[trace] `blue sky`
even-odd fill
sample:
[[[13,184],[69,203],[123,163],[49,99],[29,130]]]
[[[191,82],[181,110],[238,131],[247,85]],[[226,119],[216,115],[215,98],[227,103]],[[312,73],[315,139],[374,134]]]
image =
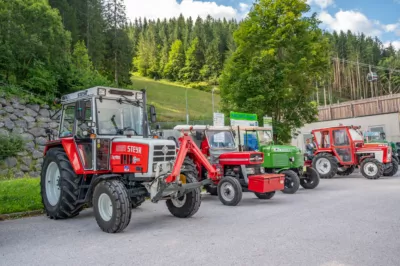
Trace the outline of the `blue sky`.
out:
[[[377,36],[386,46],[390,42],[398,49],[400,49],[400,0],[307,0],[311,7],[311,12],[317,12],[322,23],[321,28],[331,31],[334,30],[342,30],[346,31],[349,29],[355,32],[362,32],[370,36]],[[251,0],[125,0],[127,10],[127,14],[129,18],[141,17],[156,18],[172,17],[177,16],[181,13],[185,16],[190,16],[195,17],[200,16],[204,17],[208,14],[218,18],[224,17],[241,19],[246,15],[253,1]]]

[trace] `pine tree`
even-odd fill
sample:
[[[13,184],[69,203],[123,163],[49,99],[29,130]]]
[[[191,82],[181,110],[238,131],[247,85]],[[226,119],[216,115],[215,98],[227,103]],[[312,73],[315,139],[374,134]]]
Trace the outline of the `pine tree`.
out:
[[[181,78],[180,73],[185,64],[185,56],[183,48],[183,45],[181,40],[176,40],[172,45],[169,53],[169,57],[168,62],[165,66],[164,71],[164,76],[172,80],[180,80]]]
[[[200,46],[199,39],[195,38],[192,42],[189,48],[186,52],[186,58],[185,67],[180,71],[182,72],[181,76],[182,76],[184,80],[193,82],[194,81],[199,81],[201,78],[200,71],[204,63],[204,54]]]

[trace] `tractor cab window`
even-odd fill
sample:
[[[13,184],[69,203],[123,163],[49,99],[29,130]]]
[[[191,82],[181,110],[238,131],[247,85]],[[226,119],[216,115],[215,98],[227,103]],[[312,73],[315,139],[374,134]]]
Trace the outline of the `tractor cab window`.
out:
[[[142,131],[143,113],[142,108],[131,103],[127,102],[108,99],[103,99],[101,102],[98,98],[97,103],[98,133],[101,135],[123,135],[125,130],[129,129],[134,131],[135,135],[143,135]]]
[[[349,129],[349,132],[353,141],[363,141],[363,139],[362,135],[355,130],[353,129]]]
[[[92,101],[89,100],[85,101],[84,120],[82,121],[77,121],[77,127],[76,134],[78,138],[89,138],[89,136],[88,132],[89,128],[88,123],[91,122],[92,122],[92,109],[91,102]]]
[[[73,130],[75,118],[75,103],[70,103],[72,104],[67,104],[63,106],[62,116],[62,120],[61,122],[59,136],[60,138],[65,137],[69,137],[73,136]]]
[[[272,142],[273,138],[272,135],[272,131],[268,131],[264,130],[266,131],[258,131],[258,137],[260,145],[266,145]]]
[[[231,132],[229,131],[206,131],[206,135],[209,143],[210,148],[234,148],[235,144],[233,136]]]
[[[337,130],[333,130],[333,132],[332,133],[335,146],[347,146],[351,143],[349,143],[349,139],[347,133],[345,129],[339,129]]]

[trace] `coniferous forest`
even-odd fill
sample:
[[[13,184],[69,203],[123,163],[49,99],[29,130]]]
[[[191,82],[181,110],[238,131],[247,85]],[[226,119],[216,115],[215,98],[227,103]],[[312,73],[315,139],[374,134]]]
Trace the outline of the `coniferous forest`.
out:
[[[234,35],[241,21],[198,17],[194,18],[181,16],[169,19],[150,20],[145,18],[127,19],[123,0],[15,0],[0,2],[0,69],[0,83],[4,86],[10,86],[41,95],[56,95],[97,85],[130,86],[132,75],[139,75],[156,79],[164,79],[187,84],[193,87],[206,90],[217,85],[226,61],[236,48]],[[350,32],[324,32],[330,43],[330,67],[327,67],[325,75],[315,77],[315,84],[309,84],[319,89],[312,98],[322,104],[400,92],[400,53],[391,46],[385,48],[380,39]],[[368,82],[367,76],[370,71],[378,75],[377,82]]]

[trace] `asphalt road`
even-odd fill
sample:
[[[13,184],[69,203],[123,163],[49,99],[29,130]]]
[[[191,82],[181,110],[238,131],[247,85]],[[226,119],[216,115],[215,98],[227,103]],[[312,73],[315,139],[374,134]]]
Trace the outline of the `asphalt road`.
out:
[[[147,202],[133,212],[131,223],[121,234],[104,234],[98,227],[91,209],[82,212],[78,217],[68,220],[53,221],[43,216],[0,222],[0,265],[211,265],[355,265],[400,265],[400,176],[376,180],[368,180],[356,174],[351,177],[322,180],[318,188],[310,191],[300,189],[295,195],[286,195],[279,193],[271,200],[259,200],[251,193],[245,193],[242,202],[236,207],[223,206],[216,197],[204,195],[199,212],[190,219],[180,219],[170,216],[164,202],[156,204]]]

